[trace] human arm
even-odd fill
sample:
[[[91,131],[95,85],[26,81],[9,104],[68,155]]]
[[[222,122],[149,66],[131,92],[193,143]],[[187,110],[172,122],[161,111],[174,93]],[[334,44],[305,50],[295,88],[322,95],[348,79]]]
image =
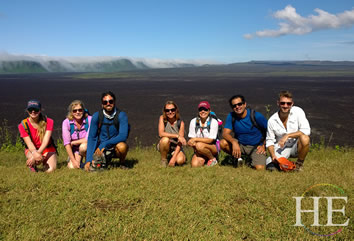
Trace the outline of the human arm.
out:
[[[34,154],[36,157],[36,159],[41,160],[42,156],[37,153],[37,149],[35,145],[32,141],[30,136],[29,135],[25,130],[22,124],[22,123],[18,125],[18,128],[20,135],[24,142],[26,146],[28,151],[31,153],[31,157],[26,161],[27,165],[33,165],[35,162]]]
[[[175,150],[174,151],[172,156],[170,160],[168,165],[171,166],[175,166],[177,160],[177,156],[181,150],[181,146],[179,145],[177,145]]]
[[[110,131],[112,131],[112,135],[113,137],[104,141],[101,140],[101,144],[100,142],[99,147],[101,149],[105,148],[110,148],[121,142],[125,142],[127,140],[128,136],[128,127],[129,129],[128,122],[128,118],[125,112],[121,111],[123,112],[119,112],[118,120],[119,122],[119,131],[117,131],[115,126],[114,125],[110,126]],[[106,130],[102,129],[101,128],[101,133]],[[114,133],[116,133],[116,134],[114,137]]]
[[[275,152],[274,145],[271,145],[267,147],[269,153],[273,162],[277,162],[277,158],[275,154]]]
[[[232,147],[232,156],[237,157],[235,158],[240,158],[241,156],[241,150],[237,139],[236,139],[231,136],[232,130],[227,128],[224,128],[223,131],[223,138],[230,143],[231,143]]]
[[[179,141],[182,145],[186,145],[186,140],[184,136],[185,130],[185,125],[184,121],[181,121],[180,130],[179,128],[178,143]]]
[[[70,129],[70,123],[69,119],[66,118],[62,123],[62,134],[63,144],[70,160],[76,167],[76,160],[72,150],[72,145]]]
[[[223,137],[227,142],[231,143],[232,147],[232,156],[239,158],[241,157],[241,150],[237,139],[232,137],[232,131],[237,129],[235,128],[237,127],[233,127],[232,118],[232,113],[229,113],[229,114],[226,119],[225,124],[225,126],[223,130]]]
[[[92,117],[89,130],[87,144],[86,163],[88,162],[92,162],[93,155],[96,149],[98,138],[97,133],[98,135],[98,112],[96,112]]]

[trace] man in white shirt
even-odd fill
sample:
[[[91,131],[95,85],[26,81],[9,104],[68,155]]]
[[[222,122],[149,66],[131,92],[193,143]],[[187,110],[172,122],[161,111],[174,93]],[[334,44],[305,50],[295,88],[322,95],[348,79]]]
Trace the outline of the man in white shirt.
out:
[[[309,136],[311,131],[309,123],[304,112],[300,107],[294,106],[293,97],[289,91],[280,91],[277,103],[279,107],[279,111],[272,115],[268,121],[266,144],[268,150],[271,156],[267,160],[267,165],[271,167],[278,163],[277,158],[282,157],[288,158],[291,157],[297,157],[296,166],[295,170],[300,171],[302,170],[304,161],[309,150],[310,138]]]

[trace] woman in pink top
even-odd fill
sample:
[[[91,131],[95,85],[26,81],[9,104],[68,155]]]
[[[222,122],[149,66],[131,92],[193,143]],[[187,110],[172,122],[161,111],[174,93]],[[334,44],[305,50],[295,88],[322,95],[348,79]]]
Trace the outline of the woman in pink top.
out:
[[[75,100],[68,106],[68,111],[67,118],[63,121],[62,126],[62,131],[63,143],[65,147],[66,151],[68,155],[68,168],[80,168],[80,164],[82,160],[82,158],[86,156],[87,144],[87,138],[89,130],[89,126],[91,122],[91,118],[85,110],[85,107],[83,102],[79,100]]]
[[[29,100],[27,106],[27,112],[29,117],[23,120],[18,126],[20,134],[24,141],[26,146],[25,153],[27,159],[26,163],[30,170],[37,173],[37,165],[43,164],[43,169],[47,172],[51,172],[56,169],[57,163],[56,149],[53,142],[51,138],[54,123],[52,119],[48,118],[41,113],[41,103],[37,100]]]

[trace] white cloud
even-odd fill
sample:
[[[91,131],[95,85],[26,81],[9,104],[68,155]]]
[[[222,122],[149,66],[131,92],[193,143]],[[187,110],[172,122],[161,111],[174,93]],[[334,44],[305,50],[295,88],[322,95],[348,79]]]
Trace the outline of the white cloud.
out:
[[[347,27],[351,27],[354,23],[354,9],[350,10],[337,14],[332,14],[318,8],[314,9],[317,15],[311,15],[307,17],[303,17],[297,13],[295,8],[289,5],[282,10],[277,11],[273,15],[273,17],[282,21],[279,24],[279,29],[273,30],[266,29],[252,34],[248,33],[244,35],[244,38],[251,39],[257,37],[276,37],[284,35],[288,35],[292,34],[297,35],[302,35],[316,31],[327,29],[331,29]]]
[[[221,63],[216,61],[210,60],[201,60],[169,59],[158,59],[140,58],[122,57],[108,56],[86,57],[53,57],[45,55],[35,55],[31,54],[27,55],[23,54],[11,54],[4,51],[0,51],[0,66],[2,61],[32,61],[40,63],[43,67],[49,70],[50,61],[56,61],[58,62],[67,69],[71,69],[73,71],[81,71],[78,69],[74,69],[73,64],[84,64],[88,65],[91,64],[108,62],[117,60],[126,59],[130,60],[136,66],[140,63],[142,63],[150,68],[169,68],[180,67],[187,64],[198,66],[209,64],[219,64]]]

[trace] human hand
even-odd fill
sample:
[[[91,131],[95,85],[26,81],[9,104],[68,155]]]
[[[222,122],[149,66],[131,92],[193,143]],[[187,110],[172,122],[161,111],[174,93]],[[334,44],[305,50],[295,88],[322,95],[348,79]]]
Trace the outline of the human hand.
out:
[[[257,150],[256,153],[259,154],[266,154],[265,146],[263,145],[259,145],[261,146],[257,146]]]
[[[32,157],[35,162],[40,162],[44,159],[43,158],[42,154],[41,154],[36,151],[32,152]]]
[[[178,142],[179,142],[183,145],[185,146],[186,144],[186,139],[183,137],[179,136],[178,138]]]
[[[194,139],[190,139],[188,142],[188,145],[192,147],[194,147],[196,143]]]
[[[235,158],[240,158],[241,156],[241,152],[239,144],[236,142],[232,144],[232,156],[237,157]]]
[[[278,143],[281,148],[283,148],[288,138],[288,135],[284,135],[279,141]]]
[[[33,158],[33,155],[31,158],[27,159],[26,164],[28,166],[32,166],[36,163],[35,162]]]

